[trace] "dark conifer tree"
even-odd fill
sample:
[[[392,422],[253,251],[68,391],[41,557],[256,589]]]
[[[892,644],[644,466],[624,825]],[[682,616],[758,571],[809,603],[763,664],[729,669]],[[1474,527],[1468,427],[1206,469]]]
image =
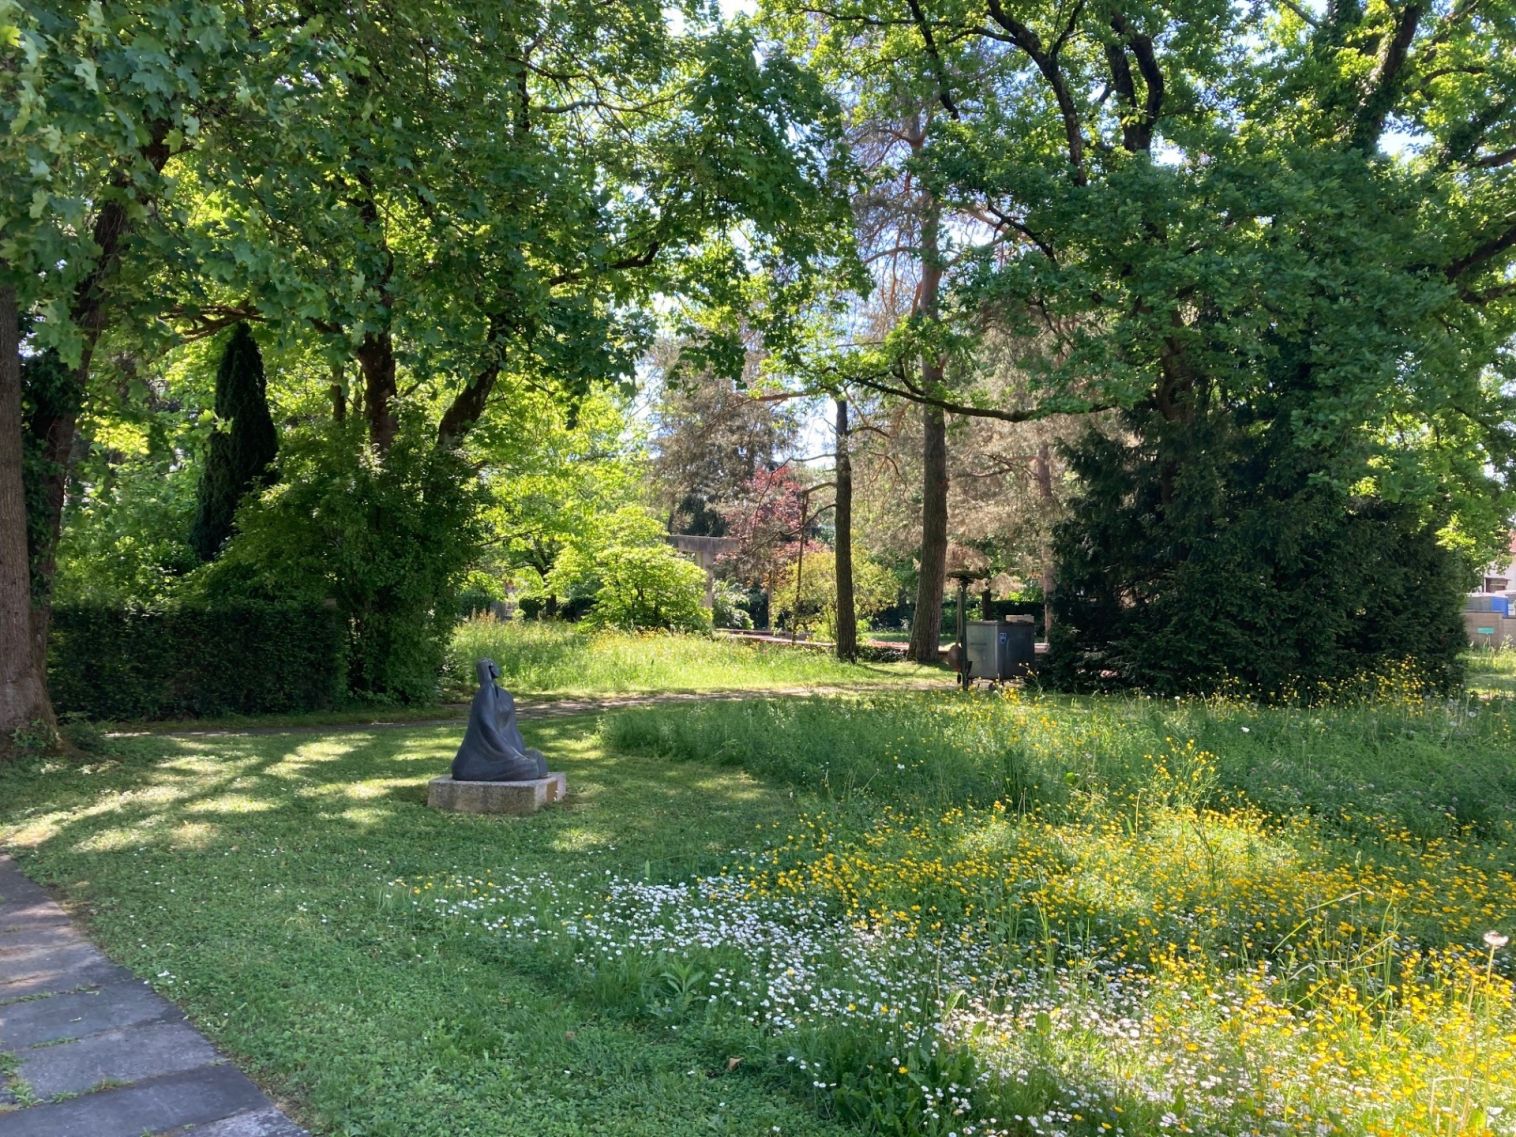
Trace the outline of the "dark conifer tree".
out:
[[[272,482],[272,464],[277,452],[277,439],[266,396],[266,384],[261,355],[247,323],[236,324],[217,371],[215,409],[220,424],[210,440],[210,447],[197,495],[197,511],[190,533],[190,543],[201,561],[213,560],[231,534],[236,508],[248,490]]]

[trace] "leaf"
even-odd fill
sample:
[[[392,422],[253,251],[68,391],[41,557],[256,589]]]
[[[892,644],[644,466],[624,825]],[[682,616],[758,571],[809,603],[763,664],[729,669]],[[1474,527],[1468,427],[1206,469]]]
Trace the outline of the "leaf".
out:
[[[85,58],[80,60],[75,64],[73,72],[84,84],[87,89],[97,94],[99,90],[96,71],[96,66],[93,60]]]

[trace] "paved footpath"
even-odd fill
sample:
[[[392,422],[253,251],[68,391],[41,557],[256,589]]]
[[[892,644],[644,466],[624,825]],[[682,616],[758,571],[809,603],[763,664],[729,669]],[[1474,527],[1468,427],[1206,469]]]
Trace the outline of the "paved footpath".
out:
[[[44,890],[23,875],[8,856],[0,853],[0,1137],[307,1137],[247,1077],[226,1061],[177,1008],[92,946]]]

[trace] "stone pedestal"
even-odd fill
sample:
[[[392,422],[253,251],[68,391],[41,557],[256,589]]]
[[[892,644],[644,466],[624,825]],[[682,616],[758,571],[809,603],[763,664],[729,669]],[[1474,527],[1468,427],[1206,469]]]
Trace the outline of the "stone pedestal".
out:
[[[543,806],[561,800],[567,791],[565,774],[551,772],[542,778],[520,781],[456,781],[450,776],[437,777],[429,783],[428,806],[444,811],[472,813],[493,813],[522,816],[534,813]]]

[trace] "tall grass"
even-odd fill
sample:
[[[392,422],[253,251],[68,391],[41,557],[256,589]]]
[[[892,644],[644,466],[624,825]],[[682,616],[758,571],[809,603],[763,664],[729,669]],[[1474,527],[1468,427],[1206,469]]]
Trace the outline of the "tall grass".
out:
[[[592,694],[886,683],[944,675],[941,671],[903,663],[847,665],[815,650],[672,633],[633,634],[536,621],[500,621],[486,615],[459,623],[449,648],[444,669],[444,691],[451,696],[467,695],[474,687],[474,661],[490,657],[500,666],[501,682],[514,692],[535,694]]]
[[[1516,705],[1500,700],[1440,706],[1381,688],[1378,699],[1328,708],[1261,708],[1238,702],[903,693],[634,710],[604,718],[599,733],[608,753],[643,757],[650,772],[668,761],[735,766],[820,805],[791,825],[762,826],[717,875],[665,879],[608,874],[427,881],[411,887],[419,907],[449,926],[487,929],[595,1007],[702,1036],[780,1071],[825,1115],[897,1137],[1158,1137],[1169,1134],[1516,1134],[1516,989],[1507,938],[1516,927]]]
[[[1471,691],[1484,696],[1516,696],[1516,649],[1503,647],[1498,649],[1476,648],[1471,650],[1466,657],[1467,671],[1467,684]]]
[[[1196,806],[1214,806],[1239,796],[1280,816],[1304,810],[1351,827],[1355,816],[1389,817],[1426,838],[1489,825],[1516,817],[1516,713],[1509,704],[1432,705],[1408,700],[1336,707],[1266,709],[1242,702],[972,694],[897,691],[856,697],[637,710],[604,721],[605,744],[616,751],[736,764],[759,776],[844,801],[855,797],[937,809],[964,804],[1013,803],[1018,809],[1085,809],[1094,801],[1175,794],[1177,785],[1155,785],[1159,759],[1174,779],[1193,777],[1194,752],[1211,754],[1212,780],[1187,790]]]

